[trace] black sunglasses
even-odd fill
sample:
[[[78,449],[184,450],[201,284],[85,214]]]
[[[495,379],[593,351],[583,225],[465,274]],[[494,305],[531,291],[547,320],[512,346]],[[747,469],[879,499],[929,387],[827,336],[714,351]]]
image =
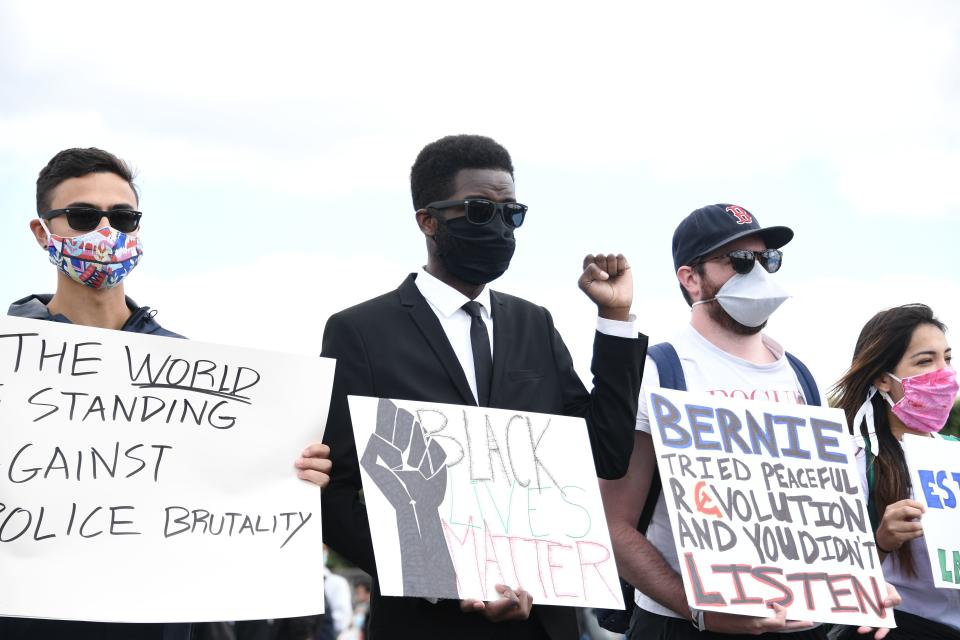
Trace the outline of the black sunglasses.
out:
[[[130,233],[138,230],[142,213],[138,211],[127,209],[118,209],[103,211],[88,207],[71,207],[62,209],[56,209],[40,214],[40,218],[48,220],[61,215],[65,215],[68,223],[73,230],[85,232],[95,230],[103,217],[107,217],[110,226],[120,232]]]
[[[777,249],[767,249],[762,251],[742,250],[735,250],[723,255],[706,258],[700,261],[701,263],[725,258],[729,258],[731,265],[736,273],[741,274],[747,274],[752,270],[757,260],[768,273],[774,273],[778,271],[782,264],[782,260],[783,252]]]
[[[465,199],[463,200],[455,200],[439,201],[428,204],[425,208],[440,210],[456,207],[464,207],[465,216],[470,223],[477,225],[484,225],[489,223],[498,211],[507,226],[518,228],[523,224],[528,207],[522,204],[514,202],[497,203],[484,199]]]

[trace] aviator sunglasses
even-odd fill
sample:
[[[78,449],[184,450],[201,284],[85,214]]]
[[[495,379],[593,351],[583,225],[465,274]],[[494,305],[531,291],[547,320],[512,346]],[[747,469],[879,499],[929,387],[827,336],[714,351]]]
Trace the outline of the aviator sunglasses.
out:
[[[477,225],[484,225],[489,223],[498,211],[506,224],[514,229],[522,226],[528,206],[516,202],[496,203],[485,199],[469,198],[471,199],[439,201],[428,204],[425,208],[439,210],[456,207],[464,207],[465,216],[470,223]]]
[[[65,215],[69,225],[73,230],[86,232],[95,230],[103,217],[107,218],[111,227],[120,232],[129,233],[136,231],[139,227],[142,212],[128,209],[118,209],[103,211],[89,207],[71,207],[62,209],[56,209],[40,214],[40,218],[48,220],[61,215]]]
[[[731,265],[736,273],[743,275],[749,273],[753,268],[756,261],[769,273],[774,273],[778,271],[782,264],[782,260],[783,252],[777,249],[767,249],[762,251],[744,250],[736,250],[725,254],[704,259],[700,261],[701,263],[725,258],[729,258]]]

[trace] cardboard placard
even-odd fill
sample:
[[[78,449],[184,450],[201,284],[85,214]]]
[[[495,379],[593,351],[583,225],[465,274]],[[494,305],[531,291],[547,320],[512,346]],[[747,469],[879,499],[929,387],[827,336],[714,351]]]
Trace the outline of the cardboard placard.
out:
[[[493,600],[499,598],[495,584],[529,590],[535,604],[623,608],[623,604],[585,422],[577,418],[489,408],[349,396],[350,410],[360,463],[381,591],[384,595]]]
[[[176,622],[290,617],[322,612],[322,582],[303,569],[305,560],[321,557],[320,488],[297,478],[293,464],[306,444],[322,439],[335,366],[333,360],[254,350],[5,316],[0,326],[0,615],[119,622]]]
[[[956,534],[960,527],[960,445],[958,441],[904,434],[902,444],[909,471],[915,499],[925,505],[926,509],[921,520],[935,587],[939,588],[960,589],[960,543]]]
[[[814,406],[749,401],[657,388],[646,393],[657,459],[687,597],[692,607],[744,615],[771,616],[770,602],[786,606],[788,619],[886,627],[895,626],[892,614],[882,607],[886,592],[844,415],[840,410]]]

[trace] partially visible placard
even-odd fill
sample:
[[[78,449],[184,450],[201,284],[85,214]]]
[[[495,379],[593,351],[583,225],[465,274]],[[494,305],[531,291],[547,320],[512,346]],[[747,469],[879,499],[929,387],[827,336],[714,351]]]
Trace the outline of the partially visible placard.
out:
[[[321,556],[320,488],[297,478],[293,463],[307,444],[322,439],[334,371],[332,360],[3,316],[0,320],[0,615],[119,622],[175,622],[288,617],[315,614],[323,610],[322,580],[303,568]]]
[[[850,439],[841,410],[813,406],[749,401],[656,388],[647,393],[651,430],[688,601],[696,608],[744,615],[770,616],[772,602],[787,607],[787,619],[885,627],[895,626],[892,614],[882,607],[886,592]]]
[[[582,419],[498,409],[350,396],[349,400],[381,590],[384,595],[493,600],[499,597],[494,585],[520,586],[530,592],[536,604],[622,608],[623,604],[586,427]]]
[[[926,437],[904,434],[902,445],[910,472],[910,479],[915,499],[926,507],[921,520],[935,588],[960,589],[960,539],[957,535],[960,526],[960,441]]]

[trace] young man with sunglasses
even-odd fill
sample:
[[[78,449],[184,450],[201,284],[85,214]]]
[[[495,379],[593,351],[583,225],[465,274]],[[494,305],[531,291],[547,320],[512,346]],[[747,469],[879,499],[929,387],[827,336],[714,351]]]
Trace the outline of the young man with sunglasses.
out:
[[[427,248],[427,266],[409,276],[394,291],[331,316],[323,337],[323,356],[337,358],[337,369],[325,440],[333,449],[335,471],[323,500],[325,542],[375,577],[376,573],[366,510],[359,498],[361,482],[346,398],[348,394],[502,408],[586,417],[598,475],[618,478],[627,467],[647,340],[632,329],[632,278],[624,256],[586,256],[579,286],[600,310],[593,358],[594,390],[588,393],[573,368],[570,356],[545,308],[486,287],[508,269],[528,207],[516,202],[512,162],[506,149],[487,137],[462,135],[445,137],[423,148],[410,173],[416,221]],[[381,597],[374,587],[370,613],[370,638],[454,638],[458,640],[531,638],[572,639],[579,637],[573,609],[532,606],[532,597],[519,585],[500,585],[501,599],[490,602]],[[406,488],[415,495],[417,482]]]
[[[652,346],[644,372],[643,389],[671,385],[670,380],[681,379],[687,390],[731,397],[792,403],[819,404],[819,392],[807,369],[762,331],[769,317],[788,296],[775,280],[782,261],[781,248],[793,238],[793,230],[783,226],[762,228],[752,214],[738,205],[715,204],[694,211],[679,224],[673,236],[673,263],[683,296],[691,308],[691,322],[669,343]],[[792,640],[826,639],[824,628],[785,619],[785,609],[779,607],[771,618],[757,618],[691,609],[685,596],[664,496],[659,484],[645,400],[641,397],[635,442],[626,477],[600,484],[618,566],[623,577],[636,588],[636,605],[629,638],[660,639],[755,637],[780,637],[779,631]],[[652,514],[644,534],[638,530],[638,521],[649,499]]]
[[[34,238],[57,270],[56,294],[33,294],[13,303],[7,313],[14,316],[177,338],[183,337],[160,326],[149,307],[142,307],[124,295],[124,280],[138,264],[143,253],[140,235],[141,214],[138,210],[138,197],[131,170],[125,162],[108,152],[94,148],[64,150],[55,155],[38,175],[36,199],[38,218],[29,222]],[[14,618],[0,618],[0,637],[4,640],[22,640],[38,638],[68,638],[74,640],[190,640],[190,624],[119,624]],[[298,478],[326,486],[330,464],[326,446],[316,442],[309,447],[296,462]]]
[[[139,263],[143,251],[139,231],[141,214],[137,209],[138,199],[130,169],[122,160],[105,151],[92,149],[67,149],[55,155],[40,173],[37,182],[37,218],[29,223],[36,242],[57,269],[56,293],[32,295],[13,303],[9,311],[10,315],[126,330],[165,336],[182,337],[161,327],[154,318],[148,307],[140,307],[124,295],[124,280]]]

